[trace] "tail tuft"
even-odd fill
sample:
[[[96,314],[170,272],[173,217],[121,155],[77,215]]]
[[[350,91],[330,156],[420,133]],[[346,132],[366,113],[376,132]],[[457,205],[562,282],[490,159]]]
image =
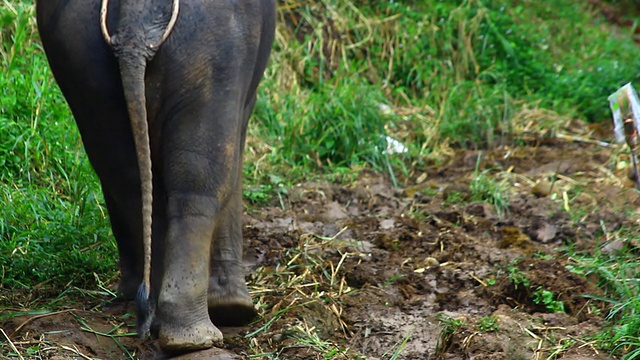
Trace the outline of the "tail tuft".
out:
[[[143,339],[148,338],[155,313],[155,306],[150,297],[149,290],[144,282],[138,287],[138,291],[135,302],[136,304],[137,328],[138,336]]]

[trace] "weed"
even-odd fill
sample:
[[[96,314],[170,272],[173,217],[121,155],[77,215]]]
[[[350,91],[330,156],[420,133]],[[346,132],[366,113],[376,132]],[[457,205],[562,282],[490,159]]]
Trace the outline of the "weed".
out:
[[[510,263],[507,268],[507,277],[513,284],[516,290],[520,284],[526,288],[530,287],[530,282],[526,275],[523,271],[518,268],[517,264],[517,260]]]
[[[457,319],[443,314],[438,314],[438,318],[443,328],[443,332],[448,334],[452,334],[457,332],[460,328],[466,325],[465,321],[461,319]]]
[[[532,256],[533,258],[545,260],[550,260],[554,258],[554,257],[552,254],[546,253],[542,251],[536,251]]]
[[[393,352],[390,357],[388,357],[390,360],[395,360],[399,357],[406,345],[412,337],[411,335],[406,335],[402,340],[397,343],[393,345],[393,347],[382,355],[382,358],[387,358],[392,350]]]
[[[400,279],[404,278],[407,275],[401,274],[397,274],[399,275],[395,275],[384,281],[382,285],[385,286],[390,285],[395,283]]]
[[[435,354],[444,353],[452,344],[455,333],[456,334],[466,325],[465,321],[461,319],[456,319],[452,317],[442,314],[438,314],[438,318],[440,323],[441,329],[436,346]]]
[[[537,287],[535,291],[531,295],[532,299],[535,304],[544,304],[548,311],[553,312],[565,312],[564,302],[555,300],[555,294],[551,291],[545,289],[541,287]]]
[[[273,189],[271,185],[267,184],[258,184],[253,187],[243,190],[243,194],[244,198],[250,202],[251,204],[256,205],[265,204],[272,197],[272,193]]]
[[[315,331],[305,326],[294,326],[287,336],[294,340],[296,347],[307,348],[321,355],[323,359],[349,359],[349,349],[342,349],[329,341],[321,339]]]
[[[509,201],[509,182],[505,179],[499,182],[489,176],[490,170],[479,171],[481,157],[479,155],[478,157],[475,170],[474,177],[470,184],[471,195],[471,199],[475,201],[481,201],[486,202],[494,206],[497,214],[500,217],[504,216],[508,211]]]
[[[607,317],[608,324],[604,331],[597,336],[599,346],[627,359],[637,358],[640,354],[640,329],[640,319],[637,315],[640,311],[640,297],[638,284],[635,275],[640,264],[635,253],[631,251],[618,252],[614,255],[605,253],[586,254],[573,252],[572,256],[573,260],[572,271],[581,273],[585,276],[596,276],[599,280],[599,286],[604,289],[606,297],[587,295],[591,300],[603,302],[610,305]],[[614,234],[618,236],[628,236],[633,239],[637,237],[635,228],[631,234],[624,233]]]
[[[477,327],[479,331],[490,332],[495,331],[499,329],[499,325],[497,321],[497,317],[495,316],[491,316],[489,317],[485,316],[478,321],[477,326]]]
[[[448,192],[445,201],[443,203],[447,205],[462,204],[467,202],[467,196],[461,191],[453,190]]]
[[[429,187],[427,187],[425,188],[420,190],[421,193],[429,197],[433,197],[438,195],[439,193],[439,191],[437,189]],[[458,196],[460,196],[460,194],[458,191]]]

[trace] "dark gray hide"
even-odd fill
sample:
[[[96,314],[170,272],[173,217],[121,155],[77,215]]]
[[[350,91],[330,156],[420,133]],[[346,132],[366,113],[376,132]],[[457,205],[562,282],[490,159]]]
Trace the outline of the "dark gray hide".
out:
[[[242,265],[241,188],[242,156],[248,119],[254,106],[257,86],[265,69],[274,37],[275,19],[275,0],[181,0],[178,22],[168,38],[157,50],[148,47],[161,36],[171,14],[171,0],[111,0],[108,9],[108,27],[115,40],[112,48],[106,43],[100,31],[100,0],[39,0],[36,4],[38,25],[44,48],[56,79],[73,112],[90,160],[100,179],[113,230],[119,249],[121,277],[120,290],[126,298],[133,298],[143,280],[143,237],[141,184],[137,154],[130,117],[136,101],[143,105],[139,112],[148,123],[153,178],[151,299],[157,308],[155,322],[158,328],[161,348],[168,351],[189,351],[222,344],[222,334],[211,322],[221,325],[241,324],[251,320],[255,311],[245,283]],[[141,86],[129,92],[126,98],[123,88]]]

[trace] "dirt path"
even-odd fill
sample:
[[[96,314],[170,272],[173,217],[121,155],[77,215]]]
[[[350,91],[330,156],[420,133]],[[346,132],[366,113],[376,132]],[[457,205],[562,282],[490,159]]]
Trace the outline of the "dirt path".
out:
[[[306,359],[339,358],[399,359],[545,359],[553,354],[562,359],[604,359],[608,357],[583,340],[597,332],[607,311],[603,304],[581,296],[585,294],[600,295],[596,280],[576,275],[569,270],[573,260],[565,257],[557,249],[568,244],[590,252],[605,244],[606,234],[634,222],[617,210],[638,205],[638,194],[630,190],[625,168],[616,170],[616,165],[625,155],[600,145],[553,137],[524,139],[524,146],[505,147],[487,152],[459,151],[447,164],[425,168],[413,177],[422,181],[402,189],[395,189],[379,175],[364,172],[354,183],[345,186],[323,183],[307,183],[296,186],[269,206],[246,215],[247,262],[252,274],[248,277],[261,317],[256,323],[241,329],[225,329],[227,350],[193,354],[186,358],[242,359],[260,353],[256,358]],[[141,358],[160,357],[154,344],[141,343],[125,334],[136,329],[132,305],[99,298],[69,305],[59,314],[16,316],[0,325],[22,354],[44,359],[92,358],[111,359],[127,358],[124,350]],[[472,179],[479,177],[475,165],[490,178],[510,184],[510,204],[501,218],[488,203],[473,201]],[[563,305],[564,312],[551,311]]]

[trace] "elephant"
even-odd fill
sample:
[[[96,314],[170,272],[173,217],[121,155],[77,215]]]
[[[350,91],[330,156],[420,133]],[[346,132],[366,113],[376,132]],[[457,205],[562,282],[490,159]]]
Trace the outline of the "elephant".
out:
[[[165,352],[188,352],[222,345],[222,334],[216,326],[246,324],[257,315],[245,279],[243,264],[242,209],[242,167],[247,125],[256,101],[256,92],[267,65],[274,39],[276,15],[275,0],[36,0],[37,23],[43,47],[53,74],[75,118],[88,158],[99,179],[113,234],[118,247],[120,278],[118,289],[124,298],[137,300],[138,335],[145,337],[152,328]]]

